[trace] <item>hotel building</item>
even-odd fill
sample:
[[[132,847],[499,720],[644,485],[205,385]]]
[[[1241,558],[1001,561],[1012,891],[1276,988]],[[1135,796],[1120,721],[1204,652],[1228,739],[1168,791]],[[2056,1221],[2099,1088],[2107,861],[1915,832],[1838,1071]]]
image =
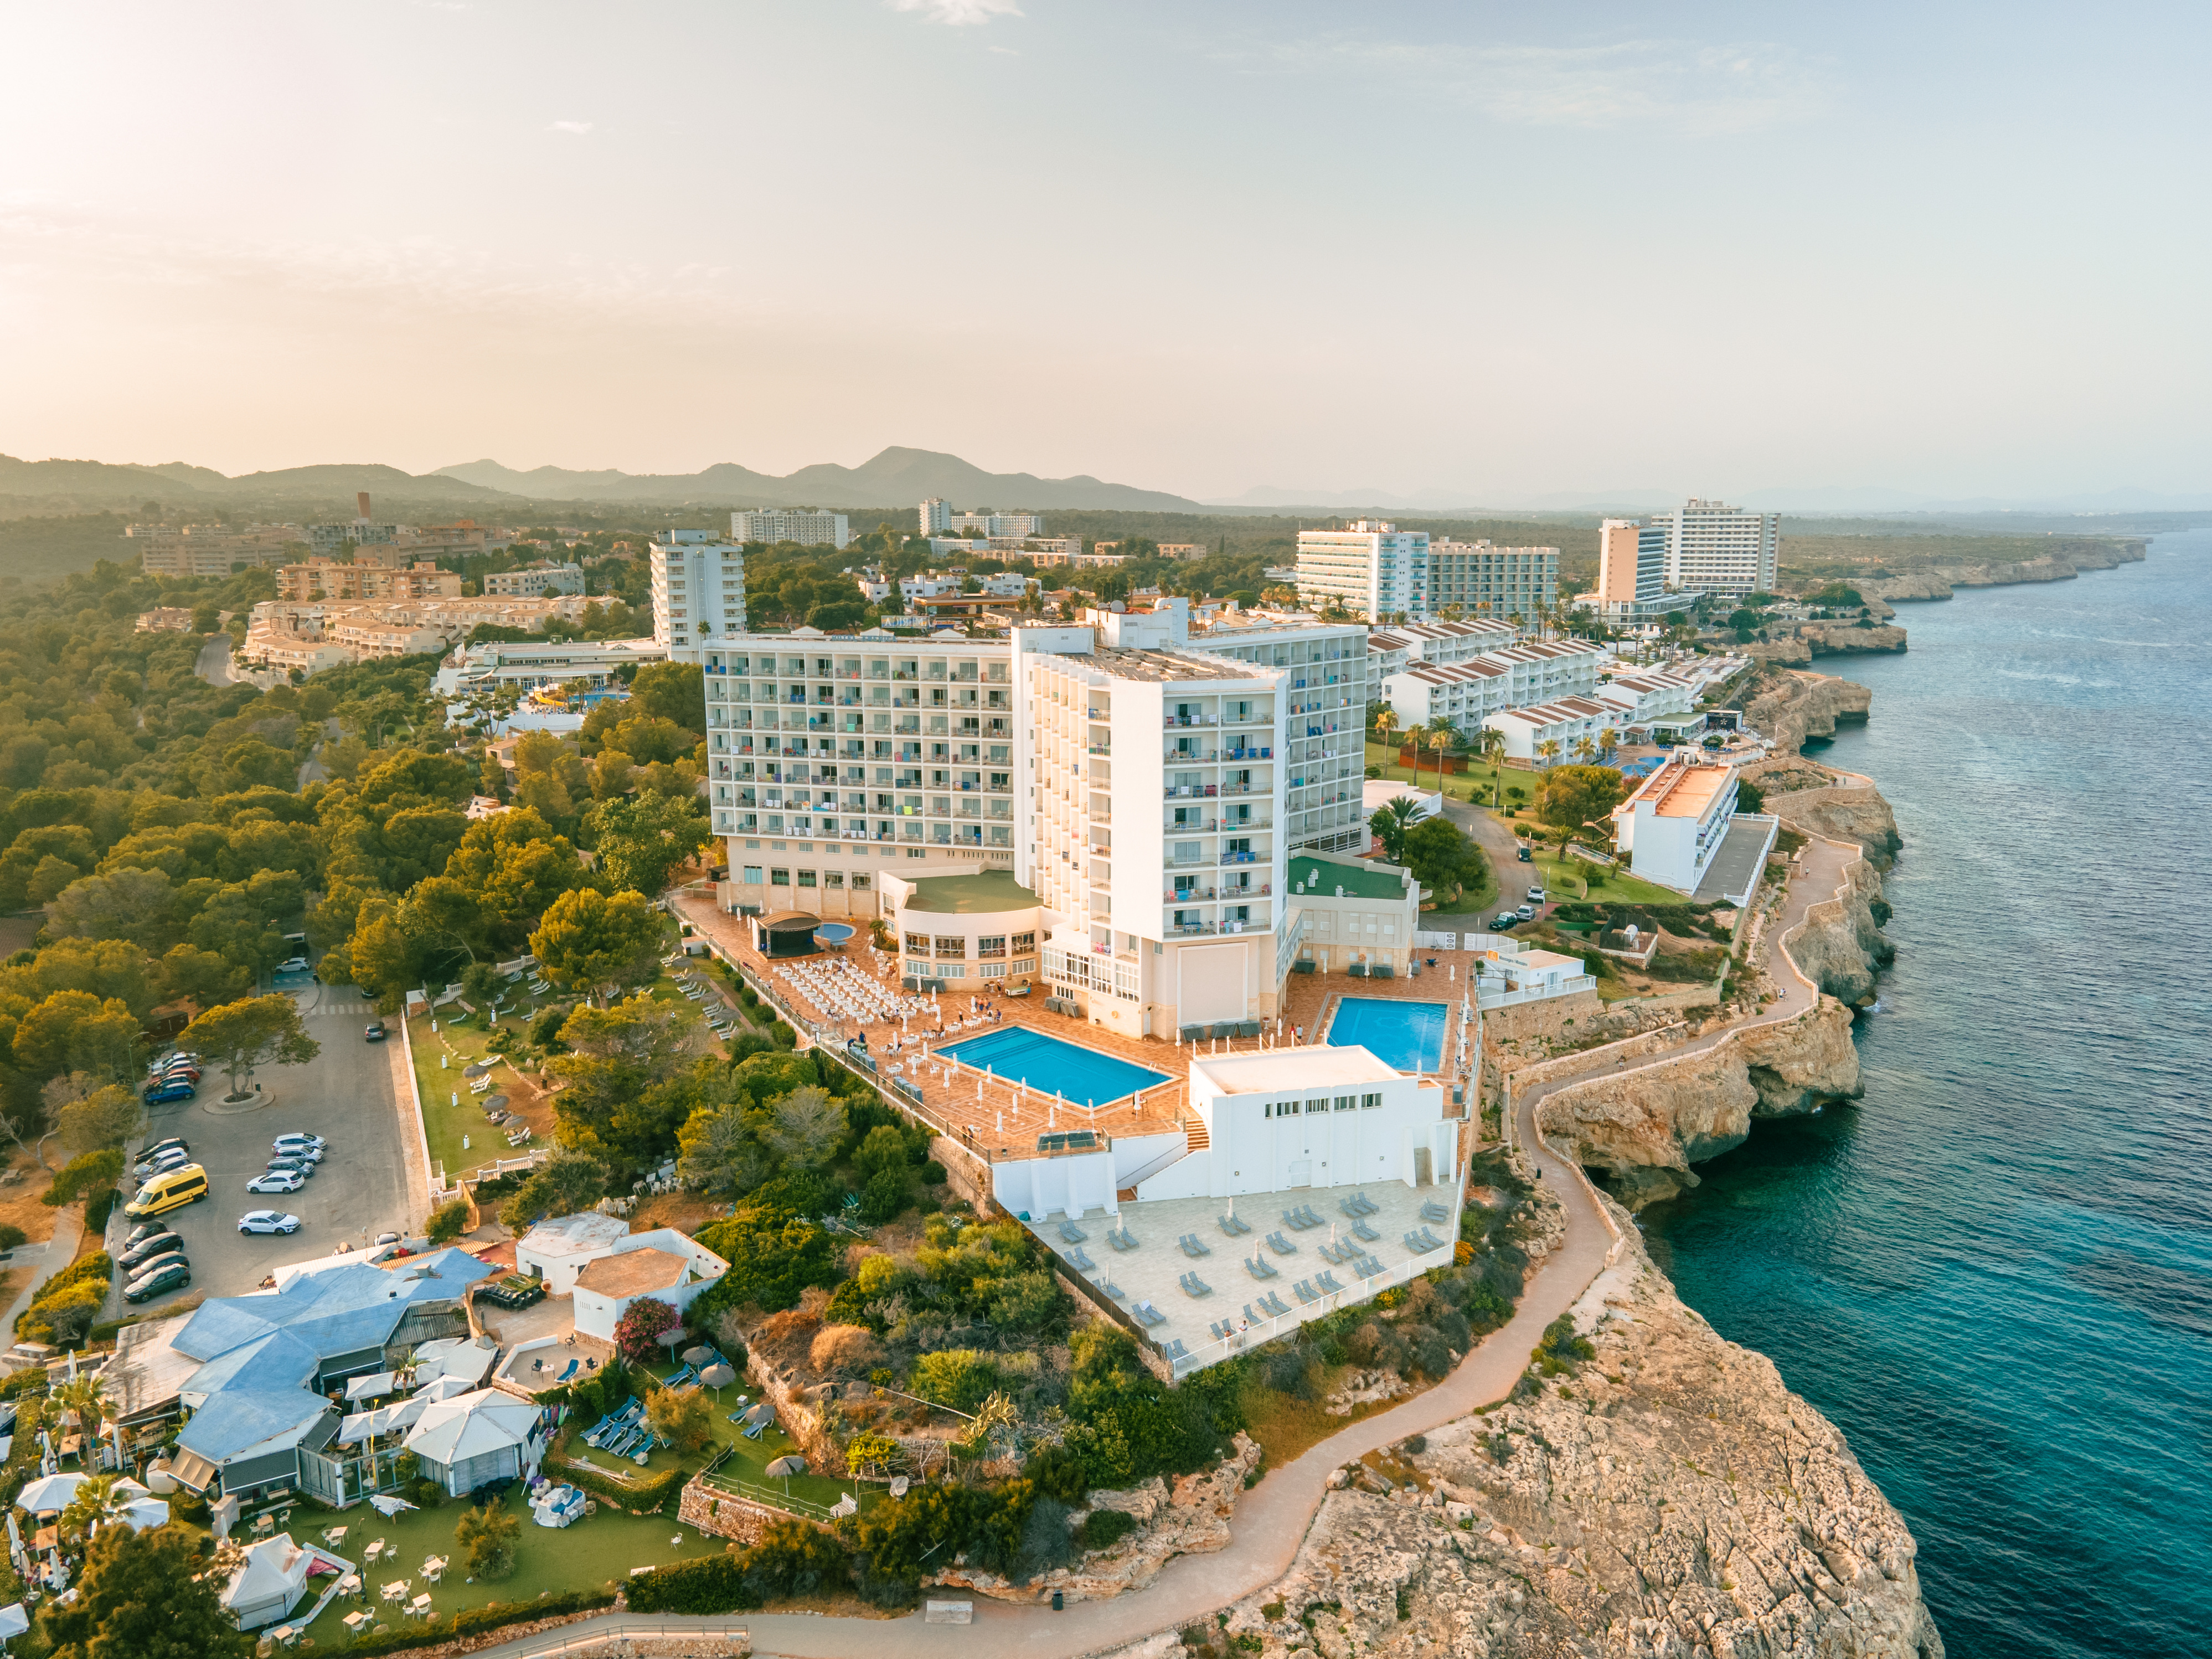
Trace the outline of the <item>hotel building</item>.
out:
[[[1428,548],[1426,610],[1431,616],[1454,607],[1468,615],[1502,617],[1530,617],[1547,611],[1557,604],[1559,550],[1554,547],[1501,547],[1482,539],[1470,544],[1443,538],[1432,541]]]
[[[648,552],[655,641],[672,661],[699,662],[707,647],[726,636],[744,632],[746,623],[743,550],[738,544],[718,540],[704,531],[673,530],[657,532]]]
[[[1317,610],[1336,602],[1355,615],[1373,623],[1426,616],[1429,604],[1429,537],[1425,532],[1401,532],[1389,522],[1361,520],[1341,530],[1310,530],[1299,532],[1296,584],[1301,603]]]

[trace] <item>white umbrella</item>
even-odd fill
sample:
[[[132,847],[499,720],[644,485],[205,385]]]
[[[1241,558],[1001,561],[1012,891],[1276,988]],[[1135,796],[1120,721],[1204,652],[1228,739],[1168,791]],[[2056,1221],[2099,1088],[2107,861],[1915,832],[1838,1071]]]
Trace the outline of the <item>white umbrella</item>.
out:
[[[0,1641],[27,1632],[30,1626],[30,1620],[23,1605],[21,1601],[0,1607]]]
[[[717,1390],[735,1382],[734,1370],[723,1362],[708,1365],[700,1375],[698,1380],[702,1384]]]
[[[170,1506],[166,1500],[149,1496],[135,1499],[121,1510],[118,1516],[135,1531],[143,1531],[166,1524],[171,1518]]]
[[[417,1505],[383,1493],[371,1496],[368,1501],[376,1510],[388,1518],[394,1517],[400,1512],[416,1509]]]
[[[17,1499],[19,1505],[33,1514],[64,1510],[74,1499],[78,1488],[88,1477],[81,1474],[71,1473],[47,1475],[26,1486]]]

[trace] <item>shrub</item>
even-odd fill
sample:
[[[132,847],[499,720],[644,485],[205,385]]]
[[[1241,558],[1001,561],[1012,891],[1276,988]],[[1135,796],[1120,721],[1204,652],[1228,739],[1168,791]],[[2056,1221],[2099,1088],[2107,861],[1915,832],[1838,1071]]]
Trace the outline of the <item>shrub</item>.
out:
[[[890,1468],[901,1460],[901,1450],[896,1442],[886,1437],[870,1433],[862,1433],[854,1437],[846,1448],[846,1460],[848,1471],[857,1475],[871,1467]]]
[[[1079,1541],[1085,1551],[1097,1551],[1108,1548],[1137,1528],[1139,1523],[1134,1516],[1120,1510],[1102,1509],[1091,1511],[1086,1517],[1080,1530]]]
[[[940,1162],[933,1158],[924,1162],[921,1170],[921,1179],[926,1186],[936,1186],[945,1184],[947,1179],[945,1166]]]
[[[0,1251],[11,1250],[27,1242],[27,1236],[22,1229],[11,1224],[0,1224]]]
[[[830,1324],[822,1328],[811,1344],[810,1358],[815,1371],[826,1375],[842,1372],[858,1375],[878,1365],[884,1356],[882,1346],[866,1327],[855,1324]]]
[[[647,1296],[633,1300],[616,1326],[615,1339],[618,1350],[629,1359],[641,1359],[652,1356],[659,1345],[659,1338],[683,1325],[682,1316],[672,1305]]]
[[[632,1483],[564,1460],[559,1466],[559,1478],[633,1511],[649,1514],[658,1510],[679,1490],[688,1475],[681,1464]]]
[[[781,1049],[793,1049],[796,1043],[796,1033],[789,1024],[779,1018],[771,1024],[769,1035],[775,1046]]]
[[[869,1178],[863,1191],[858,1212],[860,1219],[867,1224],[878,1225],[894,1219],[908,1206],[911,1188],[904,1167],[883,1168]]]
[[[1079,1503],[1088,1489],[1083,1459],[1064,1445],[1045,1444],[1033,1452],[1023,1468],[1023,1476],[1045,1492],[1069,1504]]]
[[[713,1406],[702,1390],[695,1387],[683,1389],[659,1389],[647,1400],[646,1415],[655,1434],[683,1454],[693,1454],[704,1447],[712,1436]]]
[[[102,1233],[119,1196],[118,1189],[111,1185],[94,1188],[87,1200],[85,1230],[91,1233]]]
[[[54,1176],[47,1191],[42,1196],[42,1202],[52,1207],[72,1202],[97,1185],[112,1186],[120,1179],[123,1169],[123,1155],[119,1148],[87,1152],[73,1159]]]
[[[956,1410],[972,1413],[999,1385],[999,1372],[991,1357],[972,1349],[951,1349],[922,1356],[912,1367],[911,1392]]]
[[[455,1540],[465,1551],[469,1576],[479,1581],[497,1582],[513,1574],[516,1559],[515,1541],[520,1528],[520,1520],[495,1500],[481,1507],[469,1509],[456,1527]]]
[[[450,1244],[467,1231],[470,1206],[466,1198],[457,1198],[433,1211],[425,1229],[429,1242],[435,1245]]]

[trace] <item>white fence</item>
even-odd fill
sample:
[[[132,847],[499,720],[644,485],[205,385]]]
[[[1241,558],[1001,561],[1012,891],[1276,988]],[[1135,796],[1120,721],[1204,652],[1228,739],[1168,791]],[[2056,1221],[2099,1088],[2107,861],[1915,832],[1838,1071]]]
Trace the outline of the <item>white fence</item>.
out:
[[[1431,932],[1417,930],[1413,937],[1415,948],[1428,949],[1457,950],[1458,935],[1455,933]]]
[[[1485,1011],[1521,1005],[1595,988],[1596,982],[1594,975],[1584,975],[1564,977],[1554,983],[1547,982],[1519,991],[1487,991],[1480,988],[1481,981],[1478,981],[1478,1006]]]

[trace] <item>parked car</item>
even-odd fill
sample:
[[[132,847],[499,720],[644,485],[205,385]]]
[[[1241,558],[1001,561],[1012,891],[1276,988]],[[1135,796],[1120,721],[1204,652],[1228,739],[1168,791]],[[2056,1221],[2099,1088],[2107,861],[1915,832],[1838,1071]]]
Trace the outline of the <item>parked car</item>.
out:
[[[308,972],[312,965],[307,957],[301,956],[292,957],[280,963],[275,970],[278,975]]]
[[[1509,910],[1504,910],[1497,914],[1493,921],[1494,930],[1502,932],[1512,927],[1518,919],[1515,912]]]
[[[197,1086],[193,1082],[179,1079],[175,1080],[159,1082],[147,1090],[143,1097],[148,1105],[161,1104],[181,1100],[191,1100],[197,1097]]]
[[[181,1152],[189,1152],[188,1142],[182,1136],[171,1136],[155,1141],[142,1150],[142,1158],[150,1158],[173,1148]]]
[[[161,1256],[183,1249],[183,1241],[173,1231],[148,1231],[143,1228],[137,1231],[147,1235],[131,1244],[117,1259],[117,1265],[128,1275],[134,1276],[142,1267]]]
[[[289,1156],[279,1156],[270,1160],[266,1167],[266,1173],[295,1172],[304,1181],[312,1177],[315,1170],[315,1162],[307,1158]]]
[[[1547,896],[1546,889],[1540,884],[1533,885],[1528,890],[1527,897],[1531,902],[1539,903],[1545,902]]]
[[[1522,921],[1534,921],[1536,912],[1534,905],[1523,904],[1518,908],[1515,913],[1517,919]]]
[[[329,1144],[325,1138],[312,1134],[296,1133],[280,1135],[272,1144],[272,1149],[277,1155],[309,1156],[319,1160],[324,1155]]]
[[[1532,850],[1526,843],[1516,846],[1516,861],[1532,862]]]
[[[180,1265],[189,1268],[190,1263],[180,1244],[147,1258],[126,1275],[126,1282],[154,1274],[168,1266]]]
[[[190,1285],[191,1278],[190,1265],[180,1259],[173,1259],[131,1281],[122,1293],[127,1303],[137,1304]]]
[[[305,1183],[306,1177],[294,1171],[272,1170],[253,1178],[247,1184],[247,1191],[258,1194],[287,1194],[298,1191]]]
[[[301,1224],[298,1216],[273,1210],[263,1209],[250,1212],[240,1217],[238,1225],[240,1234],[289,1234],[296,1231]]]
[[[134,1176],[142,1182],[170,1169],[179,1167],[191,1161],[190,1155],[180,1148],[172,1148],[143,1159],[134,1167]]]
[[[501,1307],[512,1310],[526,1308],[544,1298],[546,1293],[541,1280],[522,1274],[511,1274],[478,1292],[479,1297]]]
[[[365,1029],[365,1040],[368,1042],[381,1042],[386,1039],[387,1033],[385,1025],[380,1021],[370,1023]]]

